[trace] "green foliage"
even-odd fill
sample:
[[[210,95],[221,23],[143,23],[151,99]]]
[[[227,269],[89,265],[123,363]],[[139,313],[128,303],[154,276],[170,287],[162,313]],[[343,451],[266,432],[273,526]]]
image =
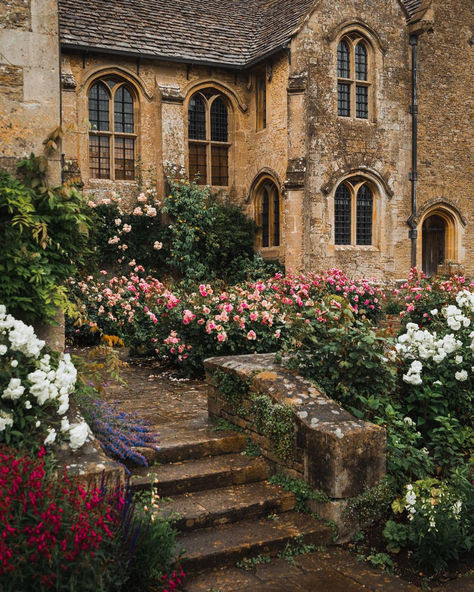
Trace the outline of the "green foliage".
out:
[[[219,370],[216,370],[212,375],[212,381],[224,398],[232,407],[235,412],[240,415],[244,413],[245,411],[242,406],[242,399],[248,394],[249,388],[249,384],[233,374]]]
[[[384,569],[389,569],[393,568],[394,563],[389,555],[385,553],[371,553],[364,558],[374,566],[374,567],[378,567]]]
[[[245,450],[243,450],[241,454],[245,456],[254,457],[258,457],[262,455],[262,453],[260,447],[255,443],[254,443],[250,437],[247,437]]]
[[[343,515],[350,520],[357,521],[360,528],[364,530],[383,519],[389,515],[394,494],[394,490],[388,479],[383,479],[375,486],[363,492],[350,500]]]
[[[467,469],[455,471],[452,483],[443,482],[433,478],[417,481],[406,486],[403,495],[392,503],[393,513],[401,515],[399,521],[389,520],[386,524],[383,534],[387,542],[387,549],[396,552],[406,547],[411,550],[416,561],[422,568],[432,571],[438,571],[445,568],[450,560],[458,559],[460,551],[470,551],[474,544],[474,497]]]
[[[0,173],[0,300],[12,313],[30,322],[37,320],[53,322],[58,306],[66,307],[67,299],[65,291],[62,285],[68,277],[72,276],[87,257],[88,230],[91,224],[87,208],[81,195],[74,189],[50,187],[46,184],[44,160],[31,156],[20,163],[19,170],[24,176],[22,181],[6,173]]]
[[[293,565],[295,564],[294,558],[300,555],[313,552],[319,550],[317,546],[311,543],[305,543],[302,535],[294,537],[294,539],[286,543],[284,549],[278,553],[277,557],[284,559],[289,563]]]
[[[223,418],[219,418],[213,422],[214,424],[210,431],[216,432],[220,431],[241,433],[245,430],[239,426]]]
[[[271,557],[266,555],[260,554],[254,557],[245,558],[240,561],[236,563],[236,566],[247,571],[249,571],[261,564],[267,564],[271,562]]]
[[[322,491],[313,489],[310,485],[303,481],[298,479],[293,479],[282,473],[276,473],[269,478],[269,482],[276,485],[280,485],[282,488],[295,494],[296,502],[296,509],[301,512],[310,513],[307,503],[308,500],[313,500],[320,503],[325,503],[329,501],[329,497]]]
[[[288,461],[292,459],[294,454],[295,425],[292,408],[287,405],[283,405],[276,403],[267,395],[252,395],[251,400],[252,406],[250,411],[258,431],[269,438],[275,452],[282,460]]]
[[[167,262],[171,269],[180,277],[183,284],[192,285],[202,281],[208,281],[216,277],[231,281],[233,276],[240,274],[238,268],[249,263],[253,256],[254,225],[237,206],[220,202],[215,196],[211,196],[209,188],[201,186],[193,182],[168,179],[170,193],[165,200],[162,211],[171,219],[169,248]]]

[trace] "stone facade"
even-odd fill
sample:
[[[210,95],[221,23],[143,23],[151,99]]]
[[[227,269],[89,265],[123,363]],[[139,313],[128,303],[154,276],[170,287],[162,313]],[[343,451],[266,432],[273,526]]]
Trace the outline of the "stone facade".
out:
[[[43,141],[60,125],[59,58],[58,9],[56,0],[7,0],[0,3],[0,168],[13,170],[18,160],[34,152],[37,156],[43,152]],[[50,158],[50,175],[52,183],[59,183],[61,178],[60,156],[57,154]]]
[[[164,24],[150,15],[129,25],[122,38],[104,14],[104,39],[99,41],[101,25],[91,17],[96,2],[60,0],[62,53],[62,108],[64,175],[98,198],[113,190],[129,197],[136,189],[133,181],[92,178],[90,171],[88,94],[93,83],[108,76],[125,82],[135,98],[136,151],[142,171],[150,171],[161,195],[166,191],[165,168],[174,164],[189,171],[188,106],[193,93],[212,87],[224,97],[229,111],[229,184],[213,188],[240,205],[261,224],[261,187],[272,182],[280,196],[280,245],[261,248],[263,255],[284,262],[287,268],[319,270],[335,266],[352,275],[368,275],[389,280],[406,277],[416,249],[416,266],[426,267],[430,248],[436,260],[430,266],[463,270],[468,276],[474,273],[473,209],[469,182],[472,173],[469,90],[473,81],[469,64],[472,41],[470,8],[464,0],[357,0],[313,3],[308,0],[248,3],[248,17],[257,27],[254,38],[248,32],[239,36],[238,22],[246,23],[245,1],[235,3],[235,15],[228,15],[217,2],[209,27],[222,26],[223,39],[207,35],[204,16],[192,26],[178,19],[169,43],[163,45]],[[0,134],[3,167],[30,151],[41,152],[43,138],[59,123],[56,1],[11,0],[0,7],[0,113]],[[338,45],[342,38],[365,40],[368,58],[368,117],[338,116]],[[356,240],[357,210],[351,205],[352,240],[335,240],[335,193],[342,182],[365,183],[373,195],[372,226],[369,244]],[[414,112],[418,121],[417,162],[412,163],[412,36],[417,38],[418,107]],[[264,78],[266,87],[266,127],[258,129],[257,79]],[[270,22],[257,32],[259,4]],[[143,29],[145,23],[161,29],[146,42]],[[111,8],[126,13],[129,5],[119,0]],[[169,4],[163,2],[163,20],[173,14]],[[196,9],[191,1],[179,0],[191,12]],[[235,49],[226,46],[235,29]],[[180,26],[188,31],[180,44]],[[416,207],[413,211],[413,186],[417,191]],[[196,38],[191,40],[188,34],[194,25]]]

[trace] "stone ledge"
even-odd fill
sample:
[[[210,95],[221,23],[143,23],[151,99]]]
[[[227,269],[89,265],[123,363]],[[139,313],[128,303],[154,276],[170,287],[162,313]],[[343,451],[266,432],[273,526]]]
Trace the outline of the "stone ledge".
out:
[[[305,481],[314,487],[325,491],[330,498],[343,499],[358,495],[365,489],[374,486],[385,473],[385,456],[386,434],[383,428],[355,418],[307,380],[294,374],[275,362],[275,354],[254,354],[250,355],[211,358],[205,361],[207,380],[211,384],[211,374],[218,370],[230,373],[249,384],[251,392],[270,396],[274,401],[292,407],[295,419],[294,464],[271,458],[282,469],[286,468],[301,474]],[[209,391],[208,397],[209,415],[216,417],[224,417],[249,430],[248,419],[237,414],[213,386]],[[249,409],[244,401],[244,409]]]

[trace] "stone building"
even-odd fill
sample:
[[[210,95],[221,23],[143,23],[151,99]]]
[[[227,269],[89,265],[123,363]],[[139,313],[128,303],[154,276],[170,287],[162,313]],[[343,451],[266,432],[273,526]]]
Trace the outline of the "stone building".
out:
[[[183,166],[187,173],[240,205],[258,222],[257,246],[265,257],[281,259],[288,268],[317,270],[338,267],[353,275],[375,275],[384,279],[405,277],[413,263],[432,274],[443,264],[460,264],[466,273],[474,276],[474,209],[470,194],[471,162],[472,14],[469,0],[135,0],[59,0],[64,173],[81,181],[86,192],[100,196],[113,189],[126,196],[134,187],[137,161],[142,169],[155,171],[160,192],[165,191],[165,170],[168,165]],[[5,4],[48,5],[35,0],[10,0]]]

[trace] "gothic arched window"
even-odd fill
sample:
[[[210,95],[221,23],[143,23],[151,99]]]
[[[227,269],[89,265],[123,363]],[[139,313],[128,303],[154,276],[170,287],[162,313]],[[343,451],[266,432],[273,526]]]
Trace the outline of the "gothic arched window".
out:
[[[262,248],[279,247],[281,243],[281,198],[279,190],[277,186],[270,178],[266,178],[257,188],[255,195],[255,220],[257,228],[256,246]]]
[[[136,145],[135,104],[132,92],[124,81],[116,78],[107,78],[94,83],[89,91],[89,158],[90,176],[94,178],[122,180],[135,180],[135,149]]]
[[[335,192],[334,201],[334,207],[335,245],[372,245],[373,210],[374,196],[371,188],[367,183],[365,179],[357,178],[352,178],[345,181],[338,186]]]
[[[225,97],[215,89],[210,88],[195,93],[191,98],[188,105],[188,137],[189,159],[189,177],[192,179],[196,178],[199,184],[209,184],[213,186],[229,186],[229,122],[228,103]]]
[[[358,33],[354,32],[345,35],[339,42],[337,50],[337,65],[338,115],[344,117],[355,117],[361,119],[369,119],[369,95],[371,84],[369,78],[369,51],[370,47],[366,40]]]

